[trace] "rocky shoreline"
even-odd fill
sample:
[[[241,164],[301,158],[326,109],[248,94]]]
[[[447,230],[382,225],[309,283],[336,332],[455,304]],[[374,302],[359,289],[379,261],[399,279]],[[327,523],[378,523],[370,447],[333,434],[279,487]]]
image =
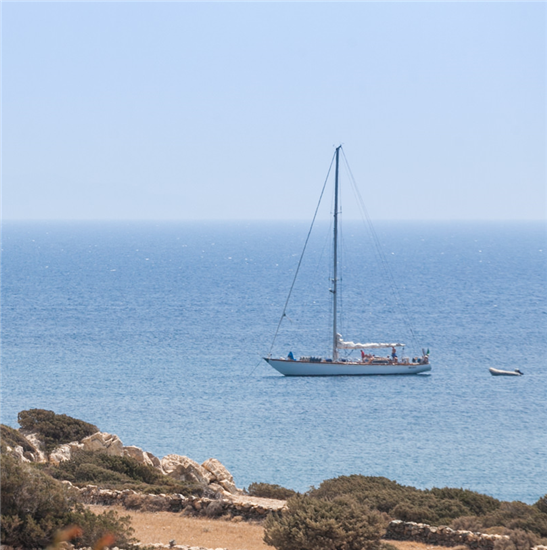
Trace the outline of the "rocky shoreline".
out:
[[[262,522],[270,513],[283,510],[286,504],[285,500],[269,499],[249,496],[245,491],[237,487],[231,474],[218,460],[211,458],[201,464],[183,455],[169,454],[161,459],[135,446],[124,446],[118,436],[104,432],[97,432],[81,440],[60,445],[47,455],[44,443],[36,433],[19,430],[26,443],[22,445],[7,446],[7,452],[21,462],[58,464],[69,459],[79,450],[95,452],[118,457],[129,457],[140,463],[154,468],[164,475],[180,481],[199,485],[202,489],[202,496],[185,496],[181,494],[146,494],[127,489],[123,490],[104,489],[96,485],[77,487],[68,481],[61,483],[78,493],[80,502],[88,505],[121,506],[127,509],[151,512],[170,512],[187,516],[214,518],[230,521],[253,521]],[[412,541],[434,545],[449,547],[466,545],[470,550],[494,550],[495,543],[510,537],[467,531],[458,531],[445,526],[434,527],[426,524],[393,520],[388,526],[384,539],[398,541]],[[162,550],[212,550],[195,546],[173,545],[147,545]],[[538,546],[531,550],[547,550],[546,546]]]
[[[22,445],[7,448],[9,453],[21,462],[44,463],[58,464],[61,462],[70,460],[74,453],[80,450],[103,453],[107,455],[132,458],[140,463],[154,468],[162,474],[179,481],[196,484],[202,487],[205,494],[218,498],[243,495],[244,491],[236,487],[233,477],[227,469],[217,459],[211,458],[201,464],[184,455],[170,454],[160,459],[151,453],[134,446],[124,446],[122,442],[118,436],[104,432],[97,432],[83,439],[58,446],[46,455],[44,444],[37,433],[18,431],[25,438],[32,450],[25,451]]]

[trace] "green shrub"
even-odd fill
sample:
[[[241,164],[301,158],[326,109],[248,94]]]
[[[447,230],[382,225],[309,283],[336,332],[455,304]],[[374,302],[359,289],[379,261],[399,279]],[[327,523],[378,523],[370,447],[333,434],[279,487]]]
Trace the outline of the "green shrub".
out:
[[[2,443],[2,449],[4,449],[4,445],[8,445],[12,448],[15,448],[17,446],[21,446],[24,452],[35,452],[36,450],[32,444],[23,436],[16,430],[10,427],[0,423],[0,435]]]
[[[459,501],[470,513],[470,515],[479,516],[485,515],[499,508],[500,501],[492,497],[469,490],[458,488],[433,488],[425,493],[433,494],[438,500],[452,500]]]
[[[74,496],[64,485],[31,465],[21,464],[8,455],[3,455],[1,473],[1,540],[2,544],[15,547],[30,548],[46,547],[53,539],[55,532],[64,527],[77,523],[84,531],[82,539],[88,546],[97,539],[97,534],[112,533],[120,543],[131,542],[132,531],[130,530],[127,518],[118,519],[113,513],[97,516],[75,504]]]
[[[55,530],[62,526],[62,519],[70,512],[71,504],[69,496],[62,485],[50,477],[31,467],[19,463],[7,454],[2,456],[0,505],[2,516],[1,535],[2,543],[11,546],[22,546],[26,548],[32,548],[38,545],[47,546]]]
[[[131,527],[130,516],[120,517],[113,511],[108,511],[101,514],[96,514],[78,504],[73,511],[66,518],[68,525],[78,525],[82,530],[83,534],[72,542],[79,547],[92,547],[100,538],[109,533],[114,535],[116,546],[119,548],[127,548],[138,542],[133,536],[134,531]]]
[[[286,500],[298,494],[296,491],[282,487],[280,485],[264,483],[251,483],[247,490],[248,494],[252,496],[273,499]]]
[[[539,511],[545,514],[547,514],[547,494],[546,494],[537,501],[534,505]]]
[[[498,509],[481,519],[483,525],[487,528],[497,526],[502,526],[512,530],[523,530],[534,533],[542,537],[547,537],[547,514],[543,512],[537,507],[533,505],[531,506],[521,502],[515,501],[513,502],[502,502]]]
[[[278,550],[380,550],[381,545],[380,539],[388,522],[385,514],[373,511],[350,498],[338,497],[330,501],[319,500],[298,494],[287,501],[287,509],[282,512],[273,513],[266,519],[264,541]]]
[[[62,444],[80,440],[99,431],[97,427],[81,420],[76,419],[64,414],[57,414],[52,411],[40,409],[32,409],[23,411],[18,414],[18,422],[22,429],[38,433],[44,440],[46,452],[49,453],[56,447]]]
[[[369,507],[389,514],[392,518],[407,521],[425,522],[435,525],[450,523],[453,519],[464,516],[472,516],[497,509],[501,503],[495,499],[467,490],[446,488],[442,489],[420,490],[413,487],[404,486],[383,477],[370,477],[358,475],[351,475],[325,481],[316,489],[310,490],[307,494],[312,497],[327,500],[346,495]]]
[[[45,466],[45,470],[56,479],[69,481],[76,485],[96,484],[108,489],[132,489],[140,492],[156,494],[161,493],[178,493],[188,496],[194,494],[201,494],[202,488],[191,484],[177,481],[163,474],[155,468],[141,463],[131,457],[110,456],[105,453],[79,450],[73,453],[70,460],[62,462],[55,466],[51,465]]]
[[[463,516],[453,520],[450,524],[450,527],[455,530],[461,530],[475,532],[479,532],[483,530],[483,525],[479,518],[475,516]]]
[[[156,483],[164,478],[163,474],[154,468],[141,463],[132,457],[108,455],[100,452],[77,450],[72,455],[70,460],[61,462],[55,467],[51,469],[51,474],[60,479],[65,479],[74,483],[84,483],[93,482],[104,483],[127,481],[125,482],[135,481],[143,483]]]
[[[533,505],[528,505],[521,502],[502,502],[489,496],[463,489],[449,488],[434,488],[430,490],[421,490],[411,487],[406,487],[382,477],[368,477],[357,475],[352,475],[324,481],[318,488],[314,488],[306,494],[311,497],[326,500],[332,500],[341,496],[349,496],[373,509],[388,513],[394,519],[428,523],[433,525],[450,524],[453,528],[477,531],[490,531],[496,527],[513,531],[520,530],[547,538],[547,496],[540,499]],[[520,544],[517,540],[516,547]]]
[[[494,550],[529,550],[540,542],[537,536],[533,534],[520,529],[514,530],[505,530],[502,534],[507,536],[510,538],[497,540],[494,544]]]

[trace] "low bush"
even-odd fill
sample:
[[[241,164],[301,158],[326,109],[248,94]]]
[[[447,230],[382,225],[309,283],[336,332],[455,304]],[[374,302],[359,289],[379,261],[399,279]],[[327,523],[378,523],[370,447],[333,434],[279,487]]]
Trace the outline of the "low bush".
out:
[[[511,530],[522,530],[534,533],[542,537],[547,537],[547,513],[542,512],[539,508],[533,505],[531,506],[521,502],[515,501],[513,502],[502,502],[498,509],[481,518],[482,525],[487,528],[497,526],[502,526]]]
[[[45,471],[57,479],[69,481],[76,485],[96,484],[104,488],[115,489],[129,489],[150,494],[169,493],[178,493],[188,496],[194,494],[201,494],[202,488],[196,485],[177,481],[163,474],[155,468],[141,463],[131,457],[110,456],[105,453],[79,450],[74,452],[70,460],[62,462],[55,466],[51,465],[45,466]]]
[[[33,466],[19,463],[8,455],[3,455],[1,473],[1,540],[2,544],[14,547],[31,548],[46,547],[53,539],[55,533],[61,528],[76,524],[82,529],[83,533],[77,542],[89,547],[101,536],[108,532],[114,535],[119,546],[125,547],[133,541],[128,518],[119,518],[112,512],[98,516],[76,504],[74,495],[61,483]]]
[[[460,502],[470,513],[470,515],[479,516],[485,515],[499,508],[500,501],[490,496],[469,490],[458,488],[433,488],[424,492],[435,496],[436,500],[445,501],[450,500]]]
[[[313,488],[306,494],[310,497],[325,500],[332,500],[341,496],[348,496],[371,508],[388,514],[393,519],[428,523],[434,525],[450,525],[456,529],[491,532],[493,528],[525,531],[541,537],[547,537],[547,496],[540,499],[533,505],[528,505],[521,502],[502,502],[492,497],[464,489],[448,488],[434,488],[427,491],[401,485],[386,478],[352,475],[324,481],[318,488]]]
[[[388,513],[392,518],[407,521],[421,521],[435,525],[446,524],[458,517],[475,515],[475,510],[486,509],[494,509],[500,502],[478,493],[459,489],[442,489],[422,490],[401,485],[384,477],[370,477],[358,475],[351,475],[325,481],[317,489],[313,489],[308,492],[309,496],[326,500],[345,495],[350,496],[374,509]]]
[[[540,541],[538,537],[532,533],[519,529],[513,530],[506,530],[500,534],[506,535],[510,538],[497,540],[494,544],[494,550],[528,550],[539,543]]]
[[[278,550],[381,550],[380,539],[384,532],[388,520],[386,515],[370,509],[351,498],[341,497],[328,501],[298,495],[288,499],[286,511],[271,514],[266,520],[264,541]]]
[[[2,452],[4,452],[5,445],[9,445],[11,448],[15,448],[17,446],[21,446],[24,452],[35,452],[36,450],[32,444],[16,430],[10,427],[0,423],[0,434],[2,445]]]
[[[453,520],[450,524],[450,527],[455,530],[459,530],[475,532],[479,532],[484,529],[482,523],[478,517],[474,516],[463,516]]]
[[[49,453],[56,447],[62,444],[80,440],[99,431],[97,427],[81,420],[76,419],[64,414],[57,414],[52,411],[40,409],[31,409],[22,411],[18,415],[18,422],[22,429],[32,432],[37,432],[44,440],[46,453]]]
[[[299,494],[295,491],[275,484],[261,483],[251,483],[247,489],[247,493],[252,496],[273,499],[286,500]]]
[[[533,506],[537,508],[541,513],[547,514],[547,494],[546,494],[537,501]]]
[[[138,542],[133,536],[134,531],[131,526],[131,521],[129,516],[119,517],[117,513],[113,511],[108,511],[100,514],[96,514],[78,504],[73,511],[67,516],[65,522],[69,525],[77,525],[82,529],[82,534],[71,542],[79,547],[93,547],[98,540],[108,534],[112,534],[118,548],[131,548]]]

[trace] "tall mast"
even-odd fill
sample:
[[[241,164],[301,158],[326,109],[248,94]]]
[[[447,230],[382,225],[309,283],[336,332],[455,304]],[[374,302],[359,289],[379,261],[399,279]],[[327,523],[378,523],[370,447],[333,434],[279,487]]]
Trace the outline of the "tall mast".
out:
[[[334,216],[334,231],[333,264],[333,287],[332,291],[333,295],[333,361],[338,360],[337,339],[337,270],[337,263],[338,227],[338,184],[339,162],[339,151],[342,146],[337,146],[336,151],[335,178],[335,193]]]

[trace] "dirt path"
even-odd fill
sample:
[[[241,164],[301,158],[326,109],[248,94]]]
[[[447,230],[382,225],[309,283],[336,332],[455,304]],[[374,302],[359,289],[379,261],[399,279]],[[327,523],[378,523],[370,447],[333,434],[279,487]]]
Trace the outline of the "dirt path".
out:
[[[170,540],[175,540],[175,544],[213,548],[227,548],[231,550],[273,550],[272,546],[267,546],[263,541],[263,529],[261,525],[256,523],[227,521],[185,517],[180,514],[168,512],[149,512],[129,511],[121,507],[109,507],[93,505],[88,507],[96,513],[100,513],[107,510],[115,510],[122,516],[130,516],[135,533],[135,537],[143,544],[150,544],[157,543],[168,544]],[[442,547],[404,541],[388,541],[400,550],[453,550]]]

